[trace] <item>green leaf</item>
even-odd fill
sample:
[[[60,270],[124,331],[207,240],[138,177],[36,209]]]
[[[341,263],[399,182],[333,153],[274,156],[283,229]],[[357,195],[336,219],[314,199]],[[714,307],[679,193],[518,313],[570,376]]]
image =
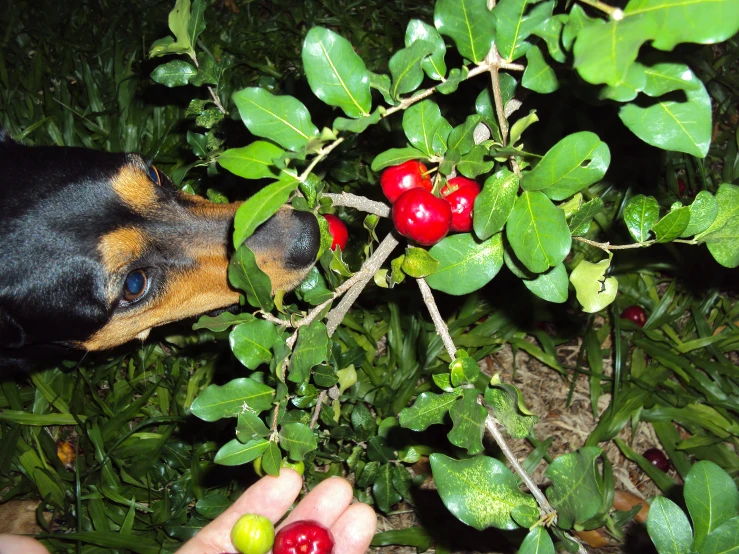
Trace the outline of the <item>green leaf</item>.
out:
[[[552,147],[532,171],[525,173],[521,183],[523,189],[529,191],[542,191],[553,200],[559,201],[569,197],[577,192],[598,181],[603,177],[610,163],[610,152],[608,147],[596,134],[586,131],[570,134]]]
[[[475,103],[475,112],[483,116],[485,122],[492,131],[497,140],[501,140],[499,127],[493,100],[491,94],[490,87],[486,87],[477,97]],[[504,108],[515,95],[517,84],[516,80],[508,73],[500,73],[499,77],[501,92],[501,98]]]
[[[256,141],[245,147],[230,149],[223,152],[218,158],[219,165],[238,176],[248,179],[257,179],[269,177],[276,178],[278,173],[273,160],[282,156],[284,152],[281,148],[269,142],[263,141]]]
[[[269,443],[261,458],[262,462],[262,468],[268,475],[277,476],[279,475],[282,462],[282,455],[279,448],[275,442],[269,441]]]
[[[739,186],[728,184],[721,184],[716,194],[716,198],[718,205],[718,212],[715,219],[708,229],[695,238],[701,241],[705,242],[711,254],[717,262],[725,267],[732,268],[739,266],[739,215]]]
[[[434,22],[435,26],[441,34],[448,36],[454,41],[460,54],[464,57],[476,63],[481,62],[490,51],[495,34],[495,18],[492,11],[488,10],[486,0],[438,0],[435,5],[434,16]]]
[[[292,176],[283,173],[283,178],[265,187],[245,201],[238,209],[235,216],[233,242],[235,248],[239,248],[244,241],[251,236],[258,227],[273,215],[286,203],[290,196],[296,189],[299,183],[297,179]]]
[[[307,453],[317,449],[317,441],[313,430],[307,425],[303,423],[293,422],[281,426],[279,435],[282,448],[288,451],[289,458],[294,461],[301,461]]]
[[[535,110],[531,110],[529,114],[518,119],[510,128],[510,145],[517,145],[524,131],[534,124],[539,121]]]
[[[357,119],[349,119],[338,117],[333,121],[333,128],[337,131],[347,131],[355,133],[361,133],[370,126],[378,123],[382,117],[379,109],[374,111],[368,116]]]
[[[205,29],[206,25],[204,13],[206,8],[206,4],[205,0],[194,0],[192,3],[192,7],[187,24],[187,35],[189,43],[194,46],[196,43],[199,37]]]
[[[539,418],[526,409],[522,396],[516,387],[502,383],[487,387],[484,395],[485,403],[492,409],[495,416],[505,427],[508,434],[514,438],[526,438]]]
[[[655,498],[651,505],[647,519],[647,530],[652,541],[660,554],[684,554],[692,551],[691,547],[693,540],[692,531],[688,519],[682,510],[673,502],[665,497],[660,496]]]
[[[229,281],[232,285],[245,293],[248,303],[252,306],[270,312],[274,304],[271,295],[272,286],[269,277],[257,265],[255,255],[245,243],[236,252],[229,263],[228,272]]]
[[[555,2],[551,1],[536,4],[538,0],[501,0],[493,11],[495,18],[495,42],[501,56],[508,61],[513,61],[526,54],[530,46],[526,40],[533,32],[539,28],[551,17]]]
[[[555,303],[564,303],[568,297],[568,292],[569,280],[564,264],[560,263],[552,268],[548,271],[540,274],[533,280],[524,279],[523,282],[527,289],[539,297],[547,301]]]
[[[422,248],[414,247],[409,246],[406,250],[401,267],[406,274],[414,278],[420,278],[425,277],[435,271],[440,263],[426,250]]]
[[[167,37],[153,43],[150,52],[150,57],[160,56],[170,54],[193,53],[191,37],[188,31],[190,24],[190,8],[191,4],[190,0],[177,0],[174,7],[170,12],[168,16],[168,23],[170,31],[175,35],[175,40],[171,37]]]
[[[194,66],[189,63],[182,60],[174,60],[164,64],[157,66],[151,74],[151,78],[156,82],[170,88],[174,87],[187,85],[192,77],[196,75],[197,71]]]
[[[547,46],[550,55],[556,62],[563,63],[566,61],[566,55],[562,48],[562,36],[564,24],[568,22],[572,16],[572,9],[569,15],[562,14],[553,16],[548,19],[541,25],[533,31],[533,34],[543,39]]]
[[[428,158],[425,154],[416,148],[408,147],[404,148],[394,148],[383,152],[375,157],[371,165],[371,169],[376,172],[387,167],[399,165],[410,160],[427,160]]]
[[[526,88],[546,95],[559,89],[559,82],[554,71],[545,60],[538,46],[535,45],[526,51],[527,64],[521,81],[521,85]]]
[[[448,236],[431,248],[430,253],[439,263],[437,270],[426,278],[429,286],[433,289],[455,295],[463,295],[479,289],[493,279],[503,265],[503,245],[501,232],[484,241],[478,241],[469,233]]]
[[[192,328],[193,330],[206,329],[215,332],[222,332],[239,323],[254,320],[254,316],[248,313],[233,314],[229,312],[224,312],[216,316],[201,316]]]
[[[307,79],[314,94],[326,104],[341,108],[347,116],[355,118],[369,115],[372,105],[368,71],[363,61],[355,52],[350,42],[332,31],[323,27],[314,27],[307,33],[302,50],[302,58]]]
[[[428,157],[437,156],[443,156],[447,148],[447,139],[452,129],[447,120],[441,116],[440,110],[437,104],[430,100],[424,100],[406,109],[402,121],[403,129],[410,143]]]
[[[685,501],[693,523],[694,531],[694,538],[693,549],[699,552],[707,536],[730,519],[736,517],[739,510],[739,493],[733,480],[726,472],[713,462],[704,460],[696,463],[691,469],[685,481],[684,492]]]
[[[488,151],[483,145],[477,145],[469,152],[463,156],[461,158],[457,165],[458,172],[467,177],[473,179],[478,176],[486,173],[490,171],[494,164],[493,160],[485,160],[484,158]]]
[[[479,530],[491,527],[507,530],[512,530],[518,527],[510,517],[511,510],[521,505],[537,506],[532,496],[521,492],[511,471],[499,460],[482,455],[466,460],[458,461],[439,453],[435,453],[430,456],[433,477],[442,501],[450,512],[461,521]]]
[[[380,510],[386,513],[390,511],[390,507],[402,500],[402,496],[396,491],[392,481],[393,473],[391,464],[385,463],[380,466],[375,480],[372,487],[373,495]]]
[[[599,472],[598,459],[602,454],[602,449],[597,447],[583,447],[575,452],[559,456],[546,469],[545,474],[552,482],[552,486],[546,490],[546,495],[558,513],[558,527],[568,529],[577,523],[585,522],[598,515],[601,505],[601,498],[606,492],[604,485],[604,476]]]
[[[522,542],[518,554],[555,554],[555,549],[551,538],[545,528],[541,526],[537,526],[531,529]]]
[[[466,122],[453,128],[448,139],[448,149],[457,151],[461,155],[467,154],[475,146],[474,139],[474,131],[482,119],[482,116],[478,114],[467,116]]]
[[[236,437],[240,442],[245,443],[255,439],[269,435],[270,431],[264,423],[261,418],[252,412],[247,411],[239,414],[237,420]]]
[[[630,0],[624,11],[625,16],[630,18],[644,16],[651,18],[654,31],[652,46],[660,50],[671,51],[678,43],[691,42],[701,44],[713,44],[727,40],[739,31],[739,20],[736,16],[736,4],[731,0],[697,0],[687,3],[677,0]]]
[[[370,71],[369,73],[370,79],[370,87],[379,91],[387,104],[391,105],[395,105],[396,103],[391,94],[391,80],[389,76],[384,74],[377,74]]]
[[[610,266],[611,259],[610,257],[597,263],[592,263],[585,260],[581,261],[575,269],[571,272],[570,281],[575,289],[577,299],[586,313],[594,313],[599,311],[612,303],[616,296],[618,289],[618,280],[614,277],[605,277],[606,272]]]
[[[444,59],[446,51],[446,46],[444,40],[435,28],[418,19],[411,19],[408,24],[405,36],[405,46],[409,48],[415,41],[420,40],[427,42],[433,47],[432,53],[421,61],[421,67],[428,77],[434,80],[441,80],[445,77],[447,68]]]
[[[687,101],[667,100],[658,101],[647,107],[633,103],[624,105],[619,112],[619,116],[625,125],[641,139],[649,144],[663,149],[684,152],[702,158],[706,156],[711,140],[711,103],[710,98],[703,84],[684,64],[660,64],[647,70],[647,86],[644,91],[651,96],[657,96],[675,90],[675,80],[682,85]]]
[[[311,324],[300,328],[298,332],[298,338],[296,346],[290,361],[290,371],[288,379],[293,382],[301,383],[307,381],[309,374],[311,368],[324,362],[328,359],[329,345],[329,339],[325,324],[320,321],[315,321]]]
[[[454,387],[465,385],[474,384],[479,376],[480,370],[476,360],[468,355],[466,351],[459,349],[456,354],[456,358],[451,363],[449,367],[451,383]]]
[[[633,197],[629,200],[624,208],[623,214],[624,220],[629,232],[636,242],[643,242],[649,240],[649,232],[657,222],[659,218],[659,205],[654,197],[647,197],[640,194]]]
[[[390,59],[388,65],[392,78],[391,95],[397,99],[402,95],[415,91],[420,85],[423,79],[424,74],[421,65],[422,60],[434,51],[434,46],[430,43],[423,40],[416,40],[410,47],[399,50]]]
[[[215,463],[227,466],[233,466],[242,465],[252,461],[260,456],[266,450],[270,443],[266,439],[260,438],[248,442],[247,444],[243,444],[234,438],[219,449],[214,458]]]
[[[477,402],[480,393],[475,389],[464,389],[462,398],[455,402],[450,409],[450,414],[453,424],[453,428],[447,435],[450,442],[458,447],[466,449],[469,455],[476,455],[484,450],[482,439],[485,428],[485,420],[487,416],[487,410]]]
[[[652,229],[655,234],[657,242],[662,243],[669,242],[679,237],[688,226],[690,218],[690,209],[687,207],[679,207],[672,210],[654,225]]]
[[[718,203],[715,197],[707,191],[699,191],[690,207],[690,218],[688,226],[681,235],[681,237],[687,237],[699,234],[708,229],[715,219],[718,213]]]
[[[473,223],[474,231],[479,239],[484,240],[502,230],[514,206],[519,185],[519,177],[505,167],[486,179],[482,190],[475,200],[473,211]]]
[[[446,414],[454,403],[461,395],[461,391],[457,392],[440,394],[425,392],[419,395],[413,405],[402,410],[399,415],[399,420],[401,427],[410,429],[416,431],[422,431],[431,425],[443,423]]]
[[[270,387],[249,378],[237,378],[222,386],[211,385],[201,392],[190,407],[191,412],[197,417],[209,422],[215,421],[227,417],[235,417],[240,413],[247,411],[259,413],[271,407],[275,391]]]
[[[562,262],[569,252],[571,245],[571,237],[563,211],[555,206],[541,191],[525,191],[517,200],[506,224],[506,236],[513,250],[520,261],[532,272],[540,273]]]
[[[734,517],[710,533],[703,544],[703,548],[699,550],[700,554],[737,554],[739,551],[739,517]]]
[[[276,96],[263,89],[254,87],[242,89],[233,94],[233,100],[237,107],[243,122],[252,134],[269,139],[289,150],[298,151],[306,147],[309,141],[319,135],[319,131],[311,121],[310,114],[305,106],[298,100],[291,96]]]
[[[570,220],[569,225],[572,236],[583,236],[589,231],[593,218],[604,210],[603,200],[599,197],[597,197],[592,200],[584,204],[575,212]]]
[[[196,511],[201,515],[209,519],[214,519],[222,513],[234,503],[226,494],[219,494],[209,494],[205,497],[198,500],[195,506]]]
[[[446,80],[436,86],[436,91],[441,94],[448,95],[456,92],[460,84],[468,78],[469,70],[467,66],[463,66],[462,68],[452,68]],[[423,67],[423,60],[422,65]]]
[[[234,354],[239,361],[248,368],[253,370],[263,363],[269,362],[272,358],[271,348],[279,338],[273,324],[261,319],[255,319],[254,321],[238,324],[231,332],[229,336],[229,343]]]

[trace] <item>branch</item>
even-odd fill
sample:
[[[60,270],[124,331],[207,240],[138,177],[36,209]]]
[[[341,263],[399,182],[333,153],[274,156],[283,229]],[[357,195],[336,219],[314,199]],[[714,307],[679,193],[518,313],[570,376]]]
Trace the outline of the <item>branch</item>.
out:
[[[502,99],[502,94],[500,85],[499,74],[500,63],[503,61],[495,45],[493,44],[489,53],[486,57],[486,61],[488,62],[496,114],[501,133],[502,144],[505,146],[508,140],[508,124],[505,115],[505,111]]]
[[[583,4],[589,5],[605,13],[614,20],[618,21],[624,19],[624,14],[622,10],[616,7],[611,6],[597,0],[580,0]]]
[[[536,500],[545,515],[552,515],[556,523],[556,512],[549,503],[546,497],[518,461],[514,454],[507,444],[498,426],[498,423],[488,408],[488,414],[484,425],[515,471],[521,478],[524,483]],[[576,537],[568,536],[568,538],[575,541],[578,545],[578,554],[588,554],[587,551]]]
[[[370,200],[364,197],[344,192],[339,194],[331,193],[323,193],[321,197],[329,197],[332,201],[333,205],[353,208],[382,217],[388,218],[391,214],[391,209],[385,203]]]
[[[345,140],[345,137],[339,137],[326,147],[321,149],[306,168],[303,172],[298,179],[301,183],[305,182],[305,181],[317,164],[328,156],[329,153]]]
[[[437,306],[432,292],[425,279],[419,278],[417,281],[421,294],[429,312],[436,329],[451,359],[454,360],[456,355],[456,346],[455,346],[446,324],[441,316]]]
[[[588,245],[598,248],[607,252],[614,250],[621,250],[641,248],[647,247],[652,245],[657,241],[653,240],[647,241],[626,245],[611,245],[609,242],[601,243],[590,240],[583,237],[573,237],[573,239]]]
[[[348,292],[337,306],[330,311],[327,317],[327,328],[329,337],[331,337],[356,299],[365,287],[399,243],[393,234],[389,233],[383,240],[372,255],[366,261],[359,272],[354,275],[339,287],[336,292],[347,290]]]

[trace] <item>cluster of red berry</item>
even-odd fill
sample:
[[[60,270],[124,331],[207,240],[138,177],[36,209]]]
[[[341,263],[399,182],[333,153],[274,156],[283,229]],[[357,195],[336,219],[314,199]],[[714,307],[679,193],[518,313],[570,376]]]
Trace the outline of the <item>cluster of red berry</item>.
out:
[[[381,187],[385,195],[393,205],[392,217],[395,226],[400,234],[424,246],[430,246],[440,241],[450,232],[469,232],[472,228],[472,211],[475,199],[482,189],[475,181],[462,177],[452,177],[440,191],[441,197],[437,197],[432,193],[433,185],[425,165],[417,160],[411,160],[386,169],[381,178]]]

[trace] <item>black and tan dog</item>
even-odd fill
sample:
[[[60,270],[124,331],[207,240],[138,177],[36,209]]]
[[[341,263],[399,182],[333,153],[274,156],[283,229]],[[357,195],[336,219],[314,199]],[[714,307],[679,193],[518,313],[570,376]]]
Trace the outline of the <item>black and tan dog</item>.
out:
[[[229,287],[227,279],[227,253],[236,204],[214,204],[202,198],[172,190],[161,173],[139,155],[107,153],[79,148],[30,147],[17,144],[0,130],[0,369],[27,369],[48,355],[80,358],[68,349],[101,350],[146,337],[153,327],[238,303],[239,293]],[[248,242],[261,268],[269,274],[274,290],[293,288],[314,264],[319,244],[319,230],[314,214],[283,208],[255,232]]]

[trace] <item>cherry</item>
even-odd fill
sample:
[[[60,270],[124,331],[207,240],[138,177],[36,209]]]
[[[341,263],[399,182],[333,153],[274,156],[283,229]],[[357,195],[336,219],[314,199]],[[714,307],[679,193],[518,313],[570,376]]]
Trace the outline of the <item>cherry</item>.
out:
[[[273,550],[273,554],[332,554],[335,542],[331,531],[316,521],[308,520],[292,522],[283,528],[276,534]]]
[[[396,228],[400,234],[415,241],[421,245],[428,246],[435,244],[447,235],[450,229],[452,217],[451,205],[443,199],[439,198],[422,188],[416,188],[407,191],[402,194],[393,206],[392,218]]]
[[[235,548],[242,554],[266,554],[272,547],[275,536],[273,524],[266,516],[250,513],[242,516],[238,519],[232,528],[231,533],[231,540]]]
[[[628,307],[622,312],[621,317],[630,320],[634,323],[640,327],[643,327],[647,320],[647,317],[645,312],[641,307],[634,305]]]
[[[447,184],[441,189],[442,198],[448,201],[452,210],[452,215],[451,230],[457,232],[469,232],[473,227],[472,214],[475,199],[482,189],[475,181],[459,176],[448,180]]]
[[[349,235],[346,225],[337,216],[329,214],[322,215],[328,223],[329,231],[333,239],[331,250],[335,250],[339,246],[343,252],[344,251],[348,242]]]
[[[430,192],[433,187],[431,179],[426,175],[427,169],[424,164],[416,160],[410,160],[398,165],[387,168],[382,174],[380,182],[383,192],[391,203],[395,203],[401,194],[406,191],[415,188],[422,188]]]
[[[665,454],[660,449],[656,448],[651,448],[643,453],[643,457],[649,461],[653,465],[660,470],[664,472],[668,471],[670,467],[670,464]]]

